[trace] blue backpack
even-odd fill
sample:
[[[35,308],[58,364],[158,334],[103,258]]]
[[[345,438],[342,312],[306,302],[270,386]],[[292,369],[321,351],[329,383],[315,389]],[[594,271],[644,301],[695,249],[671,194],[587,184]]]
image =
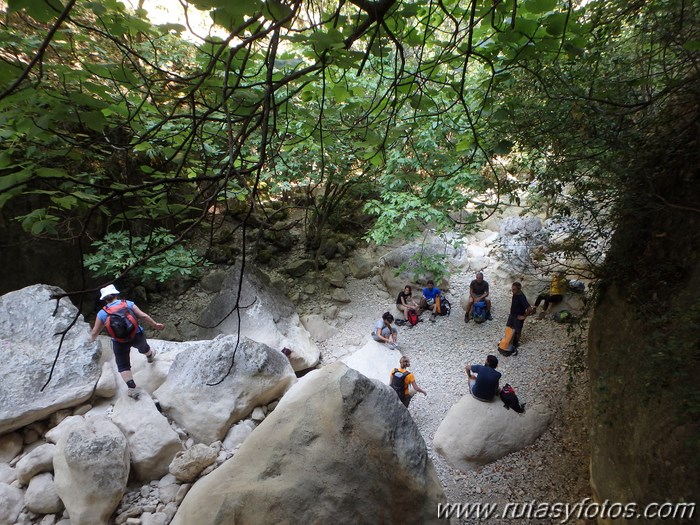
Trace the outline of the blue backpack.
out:
[[[473,308],[473,320],[477,323],[481,323],[485,321],[487,314],[486,307],[486,303],[483,299],[479,301],[474,303]]]

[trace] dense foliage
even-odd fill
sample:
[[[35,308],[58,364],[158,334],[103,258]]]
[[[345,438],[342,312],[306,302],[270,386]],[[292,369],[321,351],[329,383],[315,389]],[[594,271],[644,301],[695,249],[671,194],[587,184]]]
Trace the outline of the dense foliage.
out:
[[[517,203],[529,192],[526,202],[578,230],[541,257],[544,266],[554,259],[578,257],[578,272],[595,276],[621,213],[628,209],[629,187],[645,187],[626,172],[639,138],[652,133],[669,107],[697,94],[699,2],[666,0],[575,3],[555,0],[337,0],[195,0],[170,8],[188,16],[199,8],[211,18],[212,32],[200,35],[177,23],[152,24],[141,2],[134,12],[118,1],[15,0],[8,2],[0,33],[0,204],[30,235],[55,239],[78,239],[87,253],[92,242],[110,234],[138,240],[150,250],[133,252],[125,272],[167,251],[195,233],[214,235],[223,216],[233,213],[245,230],[255,213],[267,228],[280,218],[280,205],[303,208],[309,250],[317,250],[330,230],[352,223],[363,210],[375,217],[367,238],[380,242],[433,229],[472,228],[504,203]],[[32,212],[13,213],[15,200],[32,202]],[[173,233],[166,245],[154,238],[159,227]]]

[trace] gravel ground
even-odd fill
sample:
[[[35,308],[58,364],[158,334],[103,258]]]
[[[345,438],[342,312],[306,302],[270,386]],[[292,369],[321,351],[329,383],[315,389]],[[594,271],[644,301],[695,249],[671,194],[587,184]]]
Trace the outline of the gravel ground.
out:
[[[410,411],[421,432],[446,494],[448,503],[496,503],[501,509],[506,502],[535,503],[534,508],[541,502],[573,504],[591,496],[588,482],[587,375],[585,371],[576,374],[570,382],[567,357],[574,347],[566,327],[549,320],[536,320],[534,315],[526,321],[519,354],[514,357],[499,357],[499,370],[503,374],[502,383],[508,382],[515,387],[521,402],[544,401],[554,414],[550,428],[532,445],[471,473],[452,469],[433,449],[433,436],[449,408],[467,392],[464,368],[466,364],[482,364],[488,352],[496,354],[496,345],[503,332],[510,304],[510,283],[489,281],[493,320],[479,325],[472,322],[465,324],[459,298],[466,297],[472,274],[451,275],[449,298],[453,308],[452,316],[438,318],[435,323],[428,322],[428,314],[423,315],[424,321],[412,328],[398,327],[401,352],[410,357],[417,383],[428,392],[428,396],[418,395],[411,402]],[[384,311],[393,311],[394,300],[369,279],[359,280],[349,278],[346,289],[351,297],[364,298],[342,306],[343,317],[352,318],[336,320],[338,335],[331,340],[320,344],[323,362],[327,364],[359,348],[367,342],[371,328]],[[487,523],[565,523],[561,518],[522,518],[516,519],[490,518]],[[452,520],[455,523],[483,523],[473,515]],[[585,520],[570,519],[566,523],[584,524]]]

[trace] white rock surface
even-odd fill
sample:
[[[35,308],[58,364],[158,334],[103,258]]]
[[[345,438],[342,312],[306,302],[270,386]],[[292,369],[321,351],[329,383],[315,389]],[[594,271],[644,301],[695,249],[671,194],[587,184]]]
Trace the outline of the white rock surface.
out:
[[[58,441],[54,458],[54,469],[56,492],[64,503],[70,517],[70,525],[107,525],[124,492],[129,472],[129,454],[127,440],[117,426],[107,419],[97,418],[86,418],[81,425],[73,425]]]
[[[399,366],[399,362],[402,354],[399,350],[390,349],[387,345],[375,341],[368,336],[368,340],[364,346],[341,360],[345,364],[361,373],[367,377],[377,380],[388,385],[391,370]]]
[[[168,466],[177,453],[184,449],[178,435],[170,426],[168,421],[157,409],[152,399],[144,392],[136,401],[127,396],[120,398],[115,404],[112,416],[112,420],[127,438],[131,462],[135,474],[138,479],[147,480],[158,479],[168,473]]]
[[[101,371],[100,361],[101,350],[98,342],[90,343],[89,338],[90,329],[69,299],[64,298],[57,302],[51,295],[64,292],[58,288],[45,285],[34,285],[0,296],[0,375],[3,384],[0,390],[0,435],[43,419],[60,409],[81,404],[91,397]],[[53,367],[59,343],[62,349]],[[47,383],[53,366],[51,381]],[[66,332],[65,338],[60,336],[61,332]]]
[[[37,514],[52,514],[62,512],[64,508],[64,504],[59,497],[56,491],[53,474],[47,472],[33,477],[29,483],[25,495],[25,505],[28,510]]]
[[[2,483],[0,483],[0,507],[0,525],[11,525],[15,524],[17,519],[21,512],[24,505],[24,495],[22,489]]]
[[[408,413],[392,391],[340,363],[336,363],[309,374],[281,400],[278,406],[243,444],[236,455],[211,474],[199,480],[185,498],[171,525],[229,523],[285,523],[293,516],[296,523],[380,523],[385,522],[415,524],[439,523],[436,517],[437,504],[444,501],[443,492],[427,454],[424,442]]]
[[[264,405],[280,397],[297,379],[288,360],[282,353],[262,344],[243,337],[237,346],[235,336],[220,336],[212,341],[201,341],[199,347],[181,352],[174,361],[166,381],[155,393],[167,415],[188,432],[196,441],[207,444],[222,439],[233,423],[247,416],[257,406]]]

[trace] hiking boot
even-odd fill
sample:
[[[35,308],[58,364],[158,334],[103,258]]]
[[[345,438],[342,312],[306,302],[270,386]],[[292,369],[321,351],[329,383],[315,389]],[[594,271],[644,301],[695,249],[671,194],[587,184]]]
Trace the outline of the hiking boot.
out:
[[[470,317],[469,314],[465,314],[464,319],[465,323],[467,323],[470,321]]]
[[[135,388],[128,388],[127,395],[131,398],[135,400],[138,400],[139,396],[139,391]]]
[[[436,314],[432,313],[434,314],[431,314],[429,321],[434,323],[436,319]]]
[[[492,316],[490,312],[487,312],[486,316],[486,320],[490,320],[489,321],[493,320]]]
[[[155,359],[157,352],[155,349],[156,348],[151,348],[150,351],[151,356],[147,355],[146,355],[148,364],[149,363],[153,363]]]

